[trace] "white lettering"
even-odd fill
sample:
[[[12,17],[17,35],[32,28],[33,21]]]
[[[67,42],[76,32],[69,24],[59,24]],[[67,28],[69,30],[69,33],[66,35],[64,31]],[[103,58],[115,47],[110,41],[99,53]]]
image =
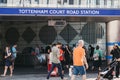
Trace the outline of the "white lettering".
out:
[[[27,14],[27,10],[21,9],[19,9],[19,13],[25,14],[26,12]]]
[[[81,10],[81,14],[84,14],[82,15],[87,14],[91,15],[92,13],[92,15],[97,14],[99,14],[99,11],[95,10]]]
[[[98,14],[99,15],[100,14],[99,10],[82,10],[76,9],[78,10],[74,9],[76,10],[72,9],[73,10],[69,9],[49,9],[51,10],[47,9],[19,9],[19,13],[22,14],[42,14],[55,15],[97,15]]]
[[[38,10],[26,9],[19,9],[19,13],[24,14],[28,14],[26,13],[31,14],[48,14],[48,10]]]
[[[49,13],[52,14],[65,14],[65,10],[50,10]]]
[[[76,15],[80,13],[79,10],[68,10],[67,9],[66,14]]]

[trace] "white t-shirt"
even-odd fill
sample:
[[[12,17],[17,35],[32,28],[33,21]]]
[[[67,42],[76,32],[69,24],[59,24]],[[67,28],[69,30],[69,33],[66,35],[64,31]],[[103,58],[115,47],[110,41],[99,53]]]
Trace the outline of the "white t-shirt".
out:
[[[55,46],[52,48],[52,52],[50,54],[50,62],[55,63],[60,63],[59,56],[60,56],[60,52],[58,48]]]

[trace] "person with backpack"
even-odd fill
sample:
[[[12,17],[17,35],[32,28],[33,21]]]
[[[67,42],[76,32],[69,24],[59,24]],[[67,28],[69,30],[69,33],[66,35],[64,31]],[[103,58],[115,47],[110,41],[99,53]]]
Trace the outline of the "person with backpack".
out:
[[[95,51],[94,49],[93,60],[94,60],[93,64],[92,69],[97,68],[95,69],[101,70],[102,60],[102,51],[100,50],[98,45],[97,44]]]

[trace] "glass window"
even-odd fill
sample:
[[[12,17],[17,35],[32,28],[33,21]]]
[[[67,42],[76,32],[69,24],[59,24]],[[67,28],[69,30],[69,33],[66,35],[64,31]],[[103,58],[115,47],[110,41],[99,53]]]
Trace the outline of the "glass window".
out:
[[[111,0],[111,6],[114,6],[114,0]]]
[[[67,1],[67,0],[63,0],[63,4],[68,2]]]
[[[65,3],[67,3],[67,0],[64,0]]]
[[[51,1],[47,0],[47,4],[49,4],[49,2]]]
[[[107,5],[107,0],[104,0],[104,5]]]
[[[0,0],[0,3],[7,3],[7,0]]]
[[[81,5],[81,0],[79,0],[79,5]]]
[[[100,5],[100,0],[96,0],[96,5]]]
[[[39,4],[39,0],[35,0],[35,3],[36,1],[38,5]],[[30,1],[32,0],[28,0]]]
[[[74,1],[73,0],[69,0],[69,4],[74,4]]]

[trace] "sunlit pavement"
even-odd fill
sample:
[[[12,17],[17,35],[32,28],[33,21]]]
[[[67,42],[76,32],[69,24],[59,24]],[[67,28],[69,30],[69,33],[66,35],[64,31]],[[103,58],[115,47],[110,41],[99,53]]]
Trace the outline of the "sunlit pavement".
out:
[[[20,74],[18,75],[14,75],[11,77],[10,78],[8,74],[6,77],[0,77],[0,80],[46,80],[46,75],[48,74],[26,74],[24,75]],[[88,73],[87,76],[87,80],[95,80],[97,76],[97,74],[95,73]],[[48,80],[61,80],[60,77],[50,77],[50,79]],[[82,80],[81,77],[82,76],[77,76],[76,80]],[[70,78],[66,73],[65,78],[67,78],[67,80],[70,80]],[[116,80],[120,80],[120,78],[115,78],[117,79],[113,79]]]
[[[45,67],[33,67],[35,68],[31,67],[22,67],[24,68],[20,67],[16,67],[14,73],[12,77],[9,76],[9,71],[8,69],[7,76],[5,77],[0,77],[0,80],[46,80],[47,72],[47,68]],[[97,76],[97,72],[91,71],[87,71],[87,80],[95,80]],[[50,79],[48,80],[61,80],[60,77],[50,77]],[[70,78],[68,74],[68,72],[66,69],[65,73],[66,72],[65,74],[65,78],[67,78],[67,80],[70,80]],[[2,74],[4,69],[2,68],[4,67],[0,68],[0,76]],[[80,75],[78,76],[77,76],[76,80],[82,80]],[[120,80],[120,78],[116,79],[118,78],[114,78],[113,80]]]

